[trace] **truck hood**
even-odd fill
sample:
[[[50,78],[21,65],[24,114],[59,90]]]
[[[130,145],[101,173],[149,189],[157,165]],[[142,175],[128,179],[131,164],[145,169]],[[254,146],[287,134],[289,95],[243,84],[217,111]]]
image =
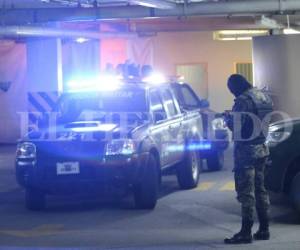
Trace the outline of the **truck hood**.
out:
[[[114,123],[103,123],[96,121],[80,121],[78,122],[73,122],[62,125],[39,130],[40,131],[32,131],[27,135],[27,139],[32,140],[36,139],[39,140],[55,139],[58,140],[85,140],[85,138],[100,140],[107,138],[106,136],[112,136],[113,138],[117,135],[127,136],[131,130],[130,128],[121,128],[120,124]]]

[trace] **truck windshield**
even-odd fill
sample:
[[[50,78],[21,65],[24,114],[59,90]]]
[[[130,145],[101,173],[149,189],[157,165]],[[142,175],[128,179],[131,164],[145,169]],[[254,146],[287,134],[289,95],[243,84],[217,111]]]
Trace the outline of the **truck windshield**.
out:
[[[113,91],[104,91],[92,93],[80,93],[64,94],[61,98],[58,105],[58,110],[61,114],[61,115],[69,120],[82,120],[86,114],[90,115],[91,114],[95,117],[102,117],[109,113],[140,113],[147,112],[147,105],[145,91],[144,89],[138,88],[134,89],[132,88],[130,89],[124,89]]]

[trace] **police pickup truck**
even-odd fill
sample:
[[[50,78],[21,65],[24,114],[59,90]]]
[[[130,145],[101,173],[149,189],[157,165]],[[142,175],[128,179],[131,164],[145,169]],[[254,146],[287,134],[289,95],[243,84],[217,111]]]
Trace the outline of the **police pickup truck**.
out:
[[[18,183],[25,188],[25,199],[27,208],[33,210],[40,210],[45,208],[46,202],[46,195],[61,195],[88,194],[92,192],[104,192],[115,188],[133,191],[136,207],[143,209],[152,209],[156,206],[159,187],[163,172],[171,168],[175,170],[180,188],[189,189],[196,187],[199,179],[199,172],[201,163],[200,152],[209,149],[211,145],[203,140],[202,119],[198,109],[182,110],[170,83],[155,85],[140,83],[118,85],[114,87],[108,85],[105,89],[66,92],[61,95],[57,105],[57,112],[53,113],[48,126],[37,131],[32,131],[18,143],[16,158],[16,175]]]

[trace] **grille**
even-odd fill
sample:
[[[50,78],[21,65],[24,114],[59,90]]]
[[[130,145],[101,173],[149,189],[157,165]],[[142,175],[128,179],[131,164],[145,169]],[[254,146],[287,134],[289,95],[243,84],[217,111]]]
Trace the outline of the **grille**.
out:
[[[82,179],[90,179],[95,177],[96,171],[96,167],[99,163],[103,154],[104,146],[99,143],[66,142],[45,142],[37,144],[37,161],[40,173],[46,179],[70,179],[70,180],[79,178]],[[58,176],[56,172],[56,166],[57,162],[73,162],[78,161],[80,165],[80,174],[72,175],[68,175]]]

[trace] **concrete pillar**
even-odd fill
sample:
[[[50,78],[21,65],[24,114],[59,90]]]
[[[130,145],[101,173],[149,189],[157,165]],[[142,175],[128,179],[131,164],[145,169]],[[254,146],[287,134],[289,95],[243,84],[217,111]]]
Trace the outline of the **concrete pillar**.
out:
[[[36,39],[28,40],[27,44],[27,48],[28,88],[28,92],[35,92],[62,91],[62,51],[61,40],[56,38],[49,39]]]
[[[300,86],[299,82],[300,76],[299,64],[300,56],[300,35],[274,35],[276,36],[260,37],[253,38],[253,52],[254,74],[255,81],[254,85],[260,88],[264,87],[272,93],[275,104],[275,108],[288,114],[293,117],[300,116],[300,100],[299,96],[300,90]]]

